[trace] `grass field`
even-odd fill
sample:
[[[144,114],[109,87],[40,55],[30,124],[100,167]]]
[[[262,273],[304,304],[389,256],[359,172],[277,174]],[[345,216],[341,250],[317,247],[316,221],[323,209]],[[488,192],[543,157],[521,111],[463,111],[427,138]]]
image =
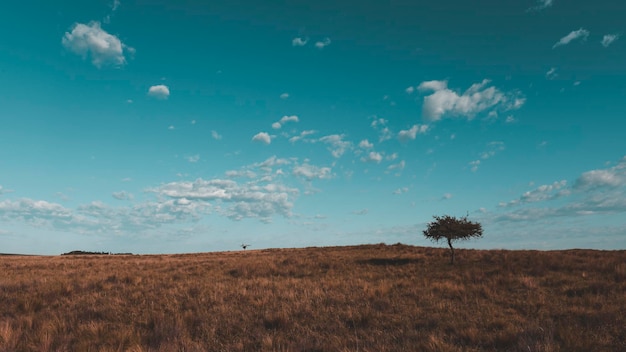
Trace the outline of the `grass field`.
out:
[[[140,256],[0,256],[0,351],[620,351],[626,351],[626,251],[603,251],[581,250],[541,252],[537,251],[457,250],[457,265],[450,266],[447,249],[405,246],[367,245],[368,246],[264,250],[176,255]]]

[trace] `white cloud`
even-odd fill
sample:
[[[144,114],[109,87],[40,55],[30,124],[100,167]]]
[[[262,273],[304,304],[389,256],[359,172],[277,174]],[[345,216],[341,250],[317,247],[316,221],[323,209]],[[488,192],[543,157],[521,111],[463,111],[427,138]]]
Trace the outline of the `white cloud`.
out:
[[[171,125],[169,127],[168,125],[168,130],[175,130],[175,126]]]
[[[601,43],[605,48],[609,46],[618,39],[619,39],[620,35],[618,34],[608,34],[604,35],[602,40]]]
[[[329,150],[334,157],[337,158],[341,157],[345,152],[348,149],[352,147],[352,143],[342,139],[346,136],[342,135],[335,134],[326,136],[320,138],[319,141],[330,145]]]
[[[305,163],[305,164],[295,166],[293,169],[293,175],[306,179],[307,181],[311,181],[314,179],[329,179],[333,177],[330,167],[319,167]]]
[[[372,162],[379,163],[383,160],[383,156],[381,153],[372,151],[373,152],[370,152],[364,157],[360,159],[364,162]]]
[[[576,181],[574,187],[577,190],[591,189],[607,187],[610,188],[614,188],[626,186],[626,156],[620,160],[616,166],[610,168],[593,170],[583,173]]]
[[[442,196],[441,200],[448,200],[452,198],[454,196],[450,193],[446,193]]]
[[[170,92],[169,88],[165,85],[154,85],[149,88],[148,93],[149,96],[159,99],[166,99],[170,96]]]
[[[486,79],[481,82],[471,85],[462,95],[447,88],[447,81],[434,81],[422,82],[418,88],[421,92],[430,91],[434,91],[432,94],[424,97],[422,110],[425,119],[429,121],[437,121],[446,115],[459,116],[464,116],[469,119],[473,118],[476,114],[493,109],[508,110],[518,109],[525,103],[525,98],[521,97],[518,92],[505,93],[492,86],[488,86],[490,81]]]
[[[200,156],[198,154],[194,155],[185,157],[186,160],[191,163],[195,163],[199,161],[200,160]]]
[[[215,202],[233,204],[229,207],[225,208],[220,207],[215,209],[232,220],[240,220],[244,218],[259,218],[267,223],[274,214],[279,214],[290,218],[293,203],[291,198],[299,194],[300,190],[273,183],[261,184],[257,181],[241,184],[231,180],[214,179],[210,180],[198,179],[192,182],[173,182],[148,190],[163,197],[189,200],[192,204],[200,202]]]
[[[514,206],[524,204],[554,199],[570,194],[566,189],[564,192],[563,188],[567,186],[567,180],[563,180],[547,185],[542,185],[533,190],[528,191],[521,195],[519,199],[512,200],[506,203],[500,203],[499,206],[503,207]]]
[[[261,132],[253,136],[252,141],[261,142],[265,144],[270,144],[271,142],[271,137],[268,133],[264,132]]]
[[[93,65],[99,68],[105,65],[122,66],[127,63],[124,53],[124,48],[130,52],[135,50],[123,44],[119,38],[110,34],[101,28],[100,22],[93,21],[88,24],[76,23],[73,27],[71,32],[66,32],[62,39],[62,43],[64,47],[85,58],[89,56]]]
[[[535,221],[541,219],[550,218],[552,222],[555,217],[565,216],[576,217],[598,214],[613,214],[626,213],[626,155],[615,166],[603,169],[592,170],[582,173],[569,188],[564,180],[541,186],[525,193],[518,199],[500,204],[501,207],[508,207],[521,204],[555,200],[563,198],[567,200],[556,203],[556,207],[544,206],[540,208],[527,207],[511,212],[496,216],[494,222],[529,221]]]
[[[113,192],[112,194],[113,198],[120,200],[131,200],[135,197],[133,195],[125,191],[120,191],[118,192]]]
[[[286,93],[282,93],[280,96],[280,98],[284,100],[284,99],[288,99],[290,95],[289,94],[285,92]]]
[[[375,146],[366,139],[364,139],[359,143],[359,147],[363,149],[370,149],[374,147]]]
[[[308,40],[300,37],[297,37],[292,40],[292,46],[303,46],[307,44]]]
[[[567,35],[561,38],[558,42],[553,45],[553,49],[557,47],[569,44],[571,41],[579,39],[584,40],[586,40],[589,35],[589,31],[582,28],[579,29],[571,32]]]
[[[430,81],[425,81],[421,83],[420,84],[417,88],[420,92],[429,91],[438,91],[442,90],[447,89],[447,81],[432,80]]]
[[[298,116],[294,115],[290,115],[292,116],[283,116],[280,121],[281,124],[283,124],[287,122],[299,122],[299,120]]]
[[[12,200],[5,200],[0,203],[0,214],[9,218],[20,218],[27,221],[36,220],[40,218],[51,219],[70,219],[72,215],[70,210],[57,203],[52,203],[41,200],[34,200],[23,198],[24,199]]]
[[[331,44],[331,42],[330,38],[326,37],[323,41],[319,41],[315,43],[315,47],[319,49],[322,49],[327,46]]]
[[[507,123],[512,123],[516,122],[516,118],[515,120],[514,116],[510,115],[508,116],[507,117],[505,121]]]
[[[405,91],[408,94],[412,94],[414,92],[415,88],[412,86],[410,86],[406,88]]]
[[[294,115],[290,115],[292,116],[283,116],[278,122],[274,122],[271,126],[275,129],[280,129],[282,126],[283,125],[288,122],[299,122],[299,120],[298,116]]]
[[[403,142],[405,142],[409,140],[415,140],[418,133],[423,134],[428,130],[428,125],[414,125],[408,130],[401,130],[398,134],[398,139]]]
[[[216,140],[220,140],[222,139],[222,135],[220,135],[217,131],[213,130],[212,129],[211,134],[212,138]]]
[[[121,4],[119,0],[113,0],[111,7],[113,12],[114,12],[119,8]]]

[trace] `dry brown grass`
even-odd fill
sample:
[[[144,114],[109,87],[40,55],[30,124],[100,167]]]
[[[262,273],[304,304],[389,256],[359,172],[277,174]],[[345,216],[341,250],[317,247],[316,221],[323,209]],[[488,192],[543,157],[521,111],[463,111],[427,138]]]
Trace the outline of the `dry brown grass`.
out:
[[[423,248],[400,245],[372,245],[351,247],[292,249],[180,255],[142,256],[116,256],[0,257],[0,351],[427,351],[626,351],[626,252],[580,250],[547,252],[458,250],[458,265],[449,266],[446,249]]]

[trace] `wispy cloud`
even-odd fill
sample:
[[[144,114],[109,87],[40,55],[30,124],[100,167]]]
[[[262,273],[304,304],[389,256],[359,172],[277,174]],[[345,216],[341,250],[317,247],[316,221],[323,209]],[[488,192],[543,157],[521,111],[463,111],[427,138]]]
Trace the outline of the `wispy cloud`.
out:
[[[148,95],[155,98],[160,99],[167,99],[170,95],[170,91],[168,86],[164,85],[160,84],[162,85],[155,85],[150,87],[148,91]]]
[[[398,138],[401,142],[405,142],[409,140],[415,140],[418,133],[422,134],[426,133],[429,127],[428,125],[413,125],[410,129],[406,130],[401,130],[398,134]]]
[[[398,195],[406,193],[410,190],[409,189],[408,187],[402,187],[397,189],[392,192],[393,194]]]
[[[480,154],[480,158],[484,160],[488,159],[494,156],[499,152],[504,150],[505,146],[504,142],[498,141],[492,141],[494,142],[489,142],[487,145],[487,150],[483,152]]]
[[[76,54],[80,55],[84,58],[90,57],[92,64],[99,68],[106,65],[117,66],[122,66],[127,63],[124,51],[134,52],[134,49],[126,46],[117,36],[110,34],[101,28],[100,22],[93,21],[87,24],[77,23],[72,27],[71,32],[66,32],[62,39],[63,46]]]
[[[0,195],[1,195],[12,192],[11,190],[7,190],[6,188],[2,188],[4,187],[0,185]]]
[[[334,134],[326,136],[320,138],[319,141],[329,145],[329,150],[334,157],[337,158],[341,157],[346,151],[352,147],[352,143],[344,140],[345,135]]]
[[[464,92],[460,94],[452,90],[447,87],[447,81],[429,81],[423,82],[417,87],[420,92],[434,91],[433,93],[424,97],[422,111],[424,118],[428,121],[437,121],[447,116],[462,116],[472,119],[476,114],[487,111],[491,111],[495,109],[508,110],[519,109],[525,102],[525,98],[518,92],[513,92],[505,93],[493,86],[489,86],[490,80],[486,79],[479,83],[475,83]]]
[[[195,163],[199,161],[200,159],[200,155],[197,154],[195,155],[185,157],[186,160],[191,163]]]
[[[468,164],[472,167],[471,168],[470,170],[473,172],[476,172],[478,169],[481,163],[481,160],[473,160],[475,161],[472,161]]]
[[[512,200],[508,202],[499,204],[500,207],[508,207],[515,206],[527,203],[531,203],[548,200],[555,199],[563,196],[569,194],[569,191],[562,189],[567,186],[567,180],[562,180],[546,185],[542,185],[530,191],[528,191],[523,194],[517,199]]]
[[[135,197],[132,194],[122,190],[122,191],[112,193],[112,197],[119,200],[131,200]]]
[[[114,13],[118,8],[119,8],[121,4],[119,0],[113,0],[112,5],[111,3],[111,8]]]
[[[323,41],[318,41],[315,43],[315,47],[319,49],[322,49],[331,44],[331,42],[330,38],[326,37]]]
[[[606,48],[608,47],[614,42],[619,39],[620,35],[618,34],[607,34],[605,35],[604,35],[602,40],[601,42],[602,46]]]
[[[289,140],[289,142],[294,143],[301,140],[306,141],[307,141],[306,137],[313,134],[317,133],[317,131],[313,130],[305,130],[300,133],[300,135],[291,137]]]
[[[330,167],[319,167],[305,163],[304,164],[295,166],[292,171],[294,176],[306,179],[308,181],[315,179],[328,179],[333,178],[332,171]]]
[[[297,37],[292,40],[292,46],[304,46],[307,44],[308,40],[309,39],[298,37]]]
[[[573,41],[578,39],[583,40],[583,41],[587,39],[590,33],[588,30],[581,28],[579,29],[571,32],[565,36],[561,38],[558,42],[553,45],[553,49],[560,46],[566,45]]]
[[[554,66],[547,71],[545,75],[548,80],[552,80],[556,78],[559,75],[556,73],[556,69]]]
[[[371,124],[371,127],[379,133],[379,142],[385,142],[383,141],[389,140],[393,138],[393,134],[391,130],[387,127],[388,121],[385,119],[374,116],[373,119],[374,119]]]
[[[407,163],[403,160],[401,160],[401,161],[395,164],[390,165],[386,168],[391,171],[396,170],[402,170],[405,168],[406,164]]]
[[[530,8],[526,11],[539,11],[547,8],[552,6],[553,4],[553,0],[537,0],[537,5]]]
[[[222,139],[222,135],[220,135],[217,131],[213,130],[211,132],[211,137],[216,140],[220,140]]]
[[[543,185],[525,193],[517,199],[499,205],[505,208],[536,203],[544,203],[541,207],[526,206],[513,211],[497,215],[493,221],[498,222],[535,221],[541,219],[565,216],[588,216],[596,214],[607,214],[626,213],[626,155],[613,167],[592,170],[582,173],[570,187],[566,180],[558,181],[551,184]],[[554,206],[550,206],[551,201],[559,200]]]

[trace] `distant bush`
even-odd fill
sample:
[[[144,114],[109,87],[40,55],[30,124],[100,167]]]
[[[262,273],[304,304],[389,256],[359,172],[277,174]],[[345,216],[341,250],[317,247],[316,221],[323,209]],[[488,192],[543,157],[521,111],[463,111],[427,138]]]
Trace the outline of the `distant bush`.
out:
[[[133,255],[133,253],[121,253],[101,252],[96,252],[86,251],[77,250],[73,251],[61,254],[62,255]]]

